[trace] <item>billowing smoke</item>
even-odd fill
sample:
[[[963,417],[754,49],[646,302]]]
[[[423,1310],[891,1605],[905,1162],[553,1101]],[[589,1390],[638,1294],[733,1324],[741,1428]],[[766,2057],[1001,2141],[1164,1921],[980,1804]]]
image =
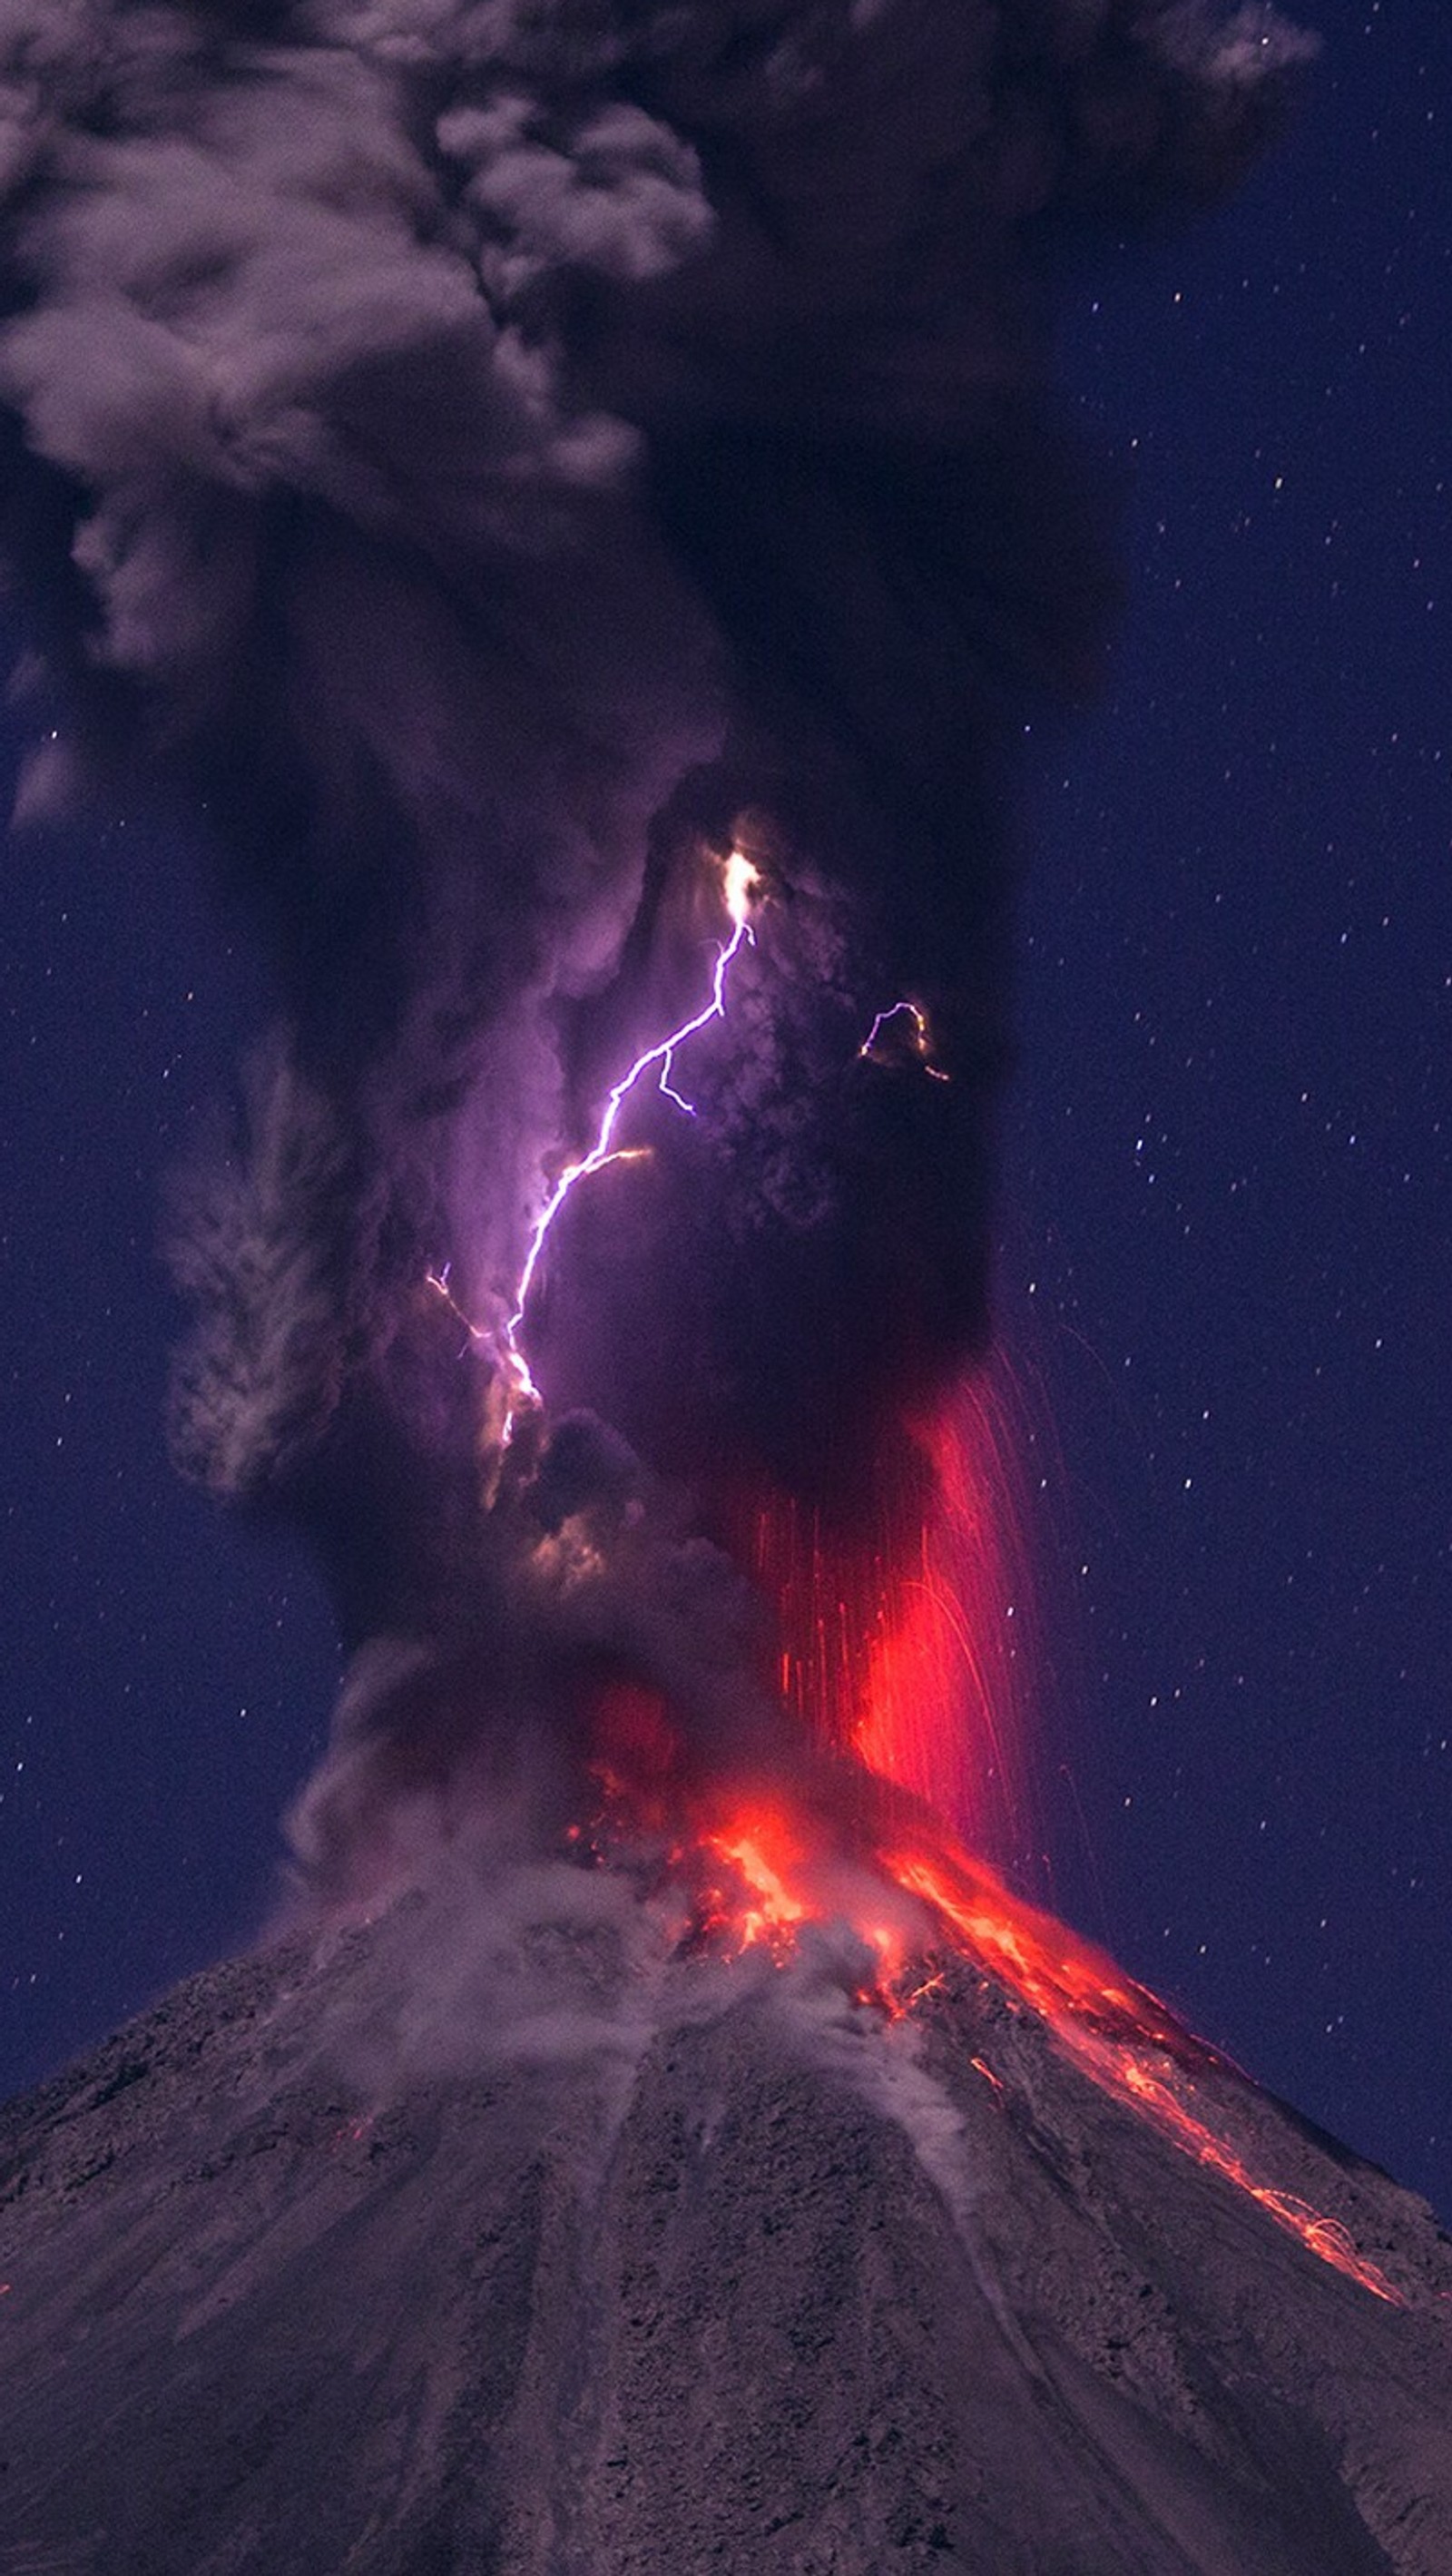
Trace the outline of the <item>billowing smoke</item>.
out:
[[[607,1706],[648,1772],[663,1707],[685,1769],[786,1759],[765,1611],[724,1550],[742,1494],[768,1486],[847,1519],[906,1415],[984,1339],[992,1100],[1009,1051],[1012,752],[1026,710],[1088,679],[1111,591],[1090,492],[1045,391],[1041,299],[1065,230],[1212,197],[1256,150],[1307,43],[1266,8],[1181,0],[0,0],[7,549],[37,645],[15,685],[37,713],[20,814],[39,825],[117,782],[200,804],[276,955],[282,1022],[247,1073],[235,1135],[178,1193],[176,1262],[198,1317],[175,1374],[175,1454],[218,1495],[300,1518],[327,1560],[356,1662],[294,1833],[304,1866],[328,1888],[376,1884],[414,1833],[449,1829],[480,1795],[560,1821]],[[659,1094],[631,1110],[632,1157],[573,1193],[538,1268],[521,1336],[545,1406],[514,1406],[508,1326],[533,1224],[623,1065],[703,998],[733,846],[757,869],[753,943],[734,964],[730,1012],[693,1041],[690,1114]],[[914,1004],[864,1053],[878,1011]]]

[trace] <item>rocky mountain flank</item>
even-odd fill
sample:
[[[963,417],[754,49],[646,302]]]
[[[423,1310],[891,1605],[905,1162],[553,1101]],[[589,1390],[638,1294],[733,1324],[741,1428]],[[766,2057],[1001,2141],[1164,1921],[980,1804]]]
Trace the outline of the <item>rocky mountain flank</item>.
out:
[[[1095,2088],[1035,2018],[962,1963],[948,1964],[899,2021],[852,1999],[850,1968],[824,1935],[789,1958],[640,1960],[617,1922],[523,1925],[471,1947],[447,1912],[418,1902],[342,1935],[296,1935],[195,1977],[71,2070],[0,2113],[0,2569],[10,2576],[710,2576],[1452,2576],[1452,2258],[1427,2207],[1226,2071],[1206,2077],[1206,2098],[1249,2169],[1338,2222],[1408,2304],[1382,2299],[1314,2256],[1242,2190]]]

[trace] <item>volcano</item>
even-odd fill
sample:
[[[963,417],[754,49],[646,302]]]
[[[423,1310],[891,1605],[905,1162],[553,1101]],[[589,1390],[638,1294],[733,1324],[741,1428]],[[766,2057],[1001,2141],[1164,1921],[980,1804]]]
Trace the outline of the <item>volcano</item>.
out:
[[[348,1663],[325,1749],[287,1821],[298,1912],[253,1955],[209,1971],[0,2122],[1,2576],[15,2576],[1149,2576],[1449,2576],[1449,2252],[1428,2212],[1268,2100],[1114,1963],[1011,1892],[981,1852],[1009,1856],[1027,1660],[986,1368],[997,1101],[1010,1060],[1023,737],[1093,685],[1115,590],[1107,499],[1052,395],[1047,293],[1088,244],[1224,197],[1276,127],[1313,43],[1269,8],[1194,0],[281,0],[236,9],[15,0],[0,31],[0,557],[36,631],[10,692],[31,711],[20,814],[50,830],[83,800],[189,817],[273,960],[280,1019],[169,1212],[169,1260],[192,1313],[168,1409],[176,1463],[215,1499],[308,1540],[331,1589]]]
[[[875,1984],[873,1953],[841,1918],[723,1947],[627,1869],[573,1860],[479,1869],[462,1861],[367,1921],[297,1930],[197,1976],[0,2121],[0,2329],[6,2342],[2,2568],[35,2576],[678,2576],[1320,2576],[1445,2576],[1452,2563],[1452,2250],[1425,2206],[1202,2050],[1192,2076],[1197,2117],[1221,2147],[1208,2158],[1084,2060],[1016,1982],[944,1939]],[[1275,2202],[1240,2185],[1229,2163],[1274,2180]],[[1191,2082],[1168,2031],[1160,2075]]]

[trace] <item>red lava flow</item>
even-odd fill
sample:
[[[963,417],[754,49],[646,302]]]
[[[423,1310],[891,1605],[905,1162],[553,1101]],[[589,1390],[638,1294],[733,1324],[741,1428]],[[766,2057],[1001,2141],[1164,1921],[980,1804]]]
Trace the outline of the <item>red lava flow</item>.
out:
[[[630,1686],[612,1691],[597,1775],[605,1797],[593,1848],[645,1831],[667,1840],[669,1877],[686,1893],[693,1940],[729,1954],[764,1948],[784,1962],[806,1924],[848,1922],[877,1962],[856,2000],[896,2018],[921,2008],[941,1986],[932,1956],[954,1952],[1044,2024],[1087,2078],[1251,2199],[1313,2254],[1393,2305],[1407,2303],[1336,2221],[1256,2173],[1202,2113],[1198,2090],[1209,2073],[1234,2083],[1238,2072],[1101,1951],[1019,1896],[960,1838],[959,1821],[986,1818],[1014,1830],[1025,1675],[1004,1612],[1025,1602],[1022,1551],[1004,1533],[1012,1524],[1001,1421],[982,1382],[961,1392],[915,1439],[931,1470],[919,1524],[838,1551],[792,1504],[770,1501],[756,1512],[752,1569],[778,1602],[780,1692],[814,1746],[831,1757],[832,1797],[787,1779],[754,1786],[686,1785],[676,1773],[673,1731],[661,1706]],[[976,2057],[977,2070],[1002,2094],[1003,2077]]]

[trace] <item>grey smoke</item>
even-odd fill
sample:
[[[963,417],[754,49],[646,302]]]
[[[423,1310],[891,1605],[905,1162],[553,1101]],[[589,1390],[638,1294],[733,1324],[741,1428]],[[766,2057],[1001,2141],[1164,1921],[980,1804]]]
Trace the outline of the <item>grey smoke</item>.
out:
[[[204,1321],[177,1355],[173,1375],[173,1451],[179,1466],[226,1501],[251,1501],[319,1445],[337,1403],[347,1342],[346,1264],[338,1255],[357,1233],[360,1213],[346,1150],[325,1100],[309,1086],[282,1049],[260,1053],[247,1072],[244,1113],[231,1140],[219,1141],[178,1180],[170,1230],[177,1281]]]
[[[362,1667],[300,1831],[313,1858],[415,1775],[466,1777],[501,1709],[496,1666],[531,1708],[590,1653],[635,1657],[690,1709],[687,1734],[759,1737],[751,1644],[696,1662],[677,1638],[742,1623],[739,1578],[643,1469],[627,1515],[606,1476],[609,1566],[574,1595],[539,1583],[553,1425],[503,1467],[491,1346],[548,1181],[662,998],[690,989],[712,932],[708,859],[751,816],[769,887],[742,1020],[705,1052],[702,1119],[654,1118],[651,1169],[580,1195],[530,1319],[556,1409],[588,1409],[704,1500],[728,1471],[840,1496],[869,1475],[901,1402],[983,1340],[993,1096],[1010,1048],[1012,745],[1027,696],[1074,693],[1091,673],[1112,586],[1088,485],[1046,395],[1039,313],[1057,233],[1214,197],[1253,157],[1309,44],[1271,10],[1195,0],[201,0],[0,0],[0,402],[6,415],[3,538],[35,628],[27,698],[49,717],[19,795],[31,823],[116,780],[205,805],[275,957],[285,1026],[233,1141],[185,1200],[175,1259],[199,1320],[178,1362],[172,1430],[179,1463],[219,1494],[295,1513],[322,1547],[353,1644],[384,1635],[447,1683],[431,1716]],[[924,1002],[951,1086],[859,1064],[856,1037],[896,991]],[[424,1283],[443,1262],[471,1335]]]

